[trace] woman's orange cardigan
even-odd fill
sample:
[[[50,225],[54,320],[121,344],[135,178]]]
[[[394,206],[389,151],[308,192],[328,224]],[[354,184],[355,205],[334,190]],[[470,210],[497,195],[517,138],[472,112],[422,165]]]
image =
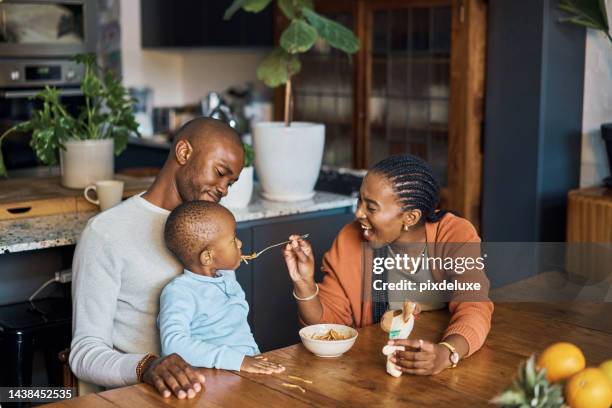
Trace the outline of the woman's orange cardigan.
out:
[[[371,300],[364,297],[364,275],[371,275],[371,262],[366,273],[362,273],[362,248],[363,240],[360,224],[355,221],[343,227],[330,249],[324,256],[321,269],[324,273],[323,281],[319,284],[320,292],[319,296],[324,311],[319,323],[337,323],[347,325],[365,326],[373,323]],[[493,304],[487,297],[485,301],[450,301],[449,306],[451,318],[442,338],[455,334],[463,336],[469,344],[468,356],[481,348],[490,330]],[[426,223],[427,243],[480,243],[480,238],[470,222],[448,212],[438,223]],[[432,274],[436,281],[442,280],[444,272],[433,269]],[[488,293],[489,283],[483,273],[481,283],[485,289],[484,294]]]

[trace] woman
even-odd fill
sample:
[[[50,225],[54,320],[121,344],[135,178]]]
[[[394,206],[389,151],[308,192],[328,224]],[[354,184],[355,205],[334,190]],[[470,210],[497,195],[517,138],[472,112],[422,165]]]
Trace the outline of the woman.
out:
[[[372,258],[363,257],[363,247],[374,248],[374,257],[381,254],[392,257],[403,248],[421,247],[424,256],[445,256],[460,249],[470,254],[479,249],[480,238],[469,221],[442,210],[436,211],[439,198],[439,187],[427,163],[413,155],[394,155],[376,164],[364,178],[360,191],[356,220],[343,228],[324,257],[322,267],[324,278],[320,285],[314,281],[314,260],[311,245],[297,236],[290,237],[292,242],[285,247],[284,255],[293,284],[300,317],[304,324],[336,323],[361,327],[378,322],[390,302],[390,292],[371,289],[373,279],[389,279],[393,271],[380,275],[372,273]],[[448,367],[456,365],[459,360],[472,354],[482,346],[490,328],[493,305],[488,299],[488,282],[482,270],[474,270],[461,275],[445,269],[425,267],[412,276],[422,279],[429,277],[438,282],[451,278],[479,283],[482,288],[479,295],[460,298],[463,294],[451,298],[448,307],[451,313],[451,318],[440,343],[418,340],[395,340],[393,345],[406,346],[406,352],[396,352],[391,361],[404,373],[423,375],[437,374]],[[446,306],[434,292],[430,292],[431,297],[426,304],[431,309],[441,305]],[[370,245],[362,247],[364,241]]]

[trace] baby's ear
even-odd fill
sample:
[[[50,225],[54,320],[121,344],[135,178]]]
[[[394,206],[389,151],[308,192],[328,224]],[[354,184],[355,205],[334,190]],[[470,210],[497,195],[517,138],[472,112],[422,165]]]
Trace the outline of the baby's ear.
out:
[[[205,250],[200,253],[200,263],[205,266],[209,266],[212,264],[213,260],[213,254],[212,250],[208,249]]]

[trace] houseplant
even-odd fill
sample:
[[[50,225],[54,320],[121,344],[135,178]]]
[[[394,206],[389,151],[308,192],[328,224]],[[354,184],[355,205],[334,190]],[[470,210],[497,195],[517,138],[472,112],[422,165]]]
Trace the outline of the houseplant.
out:
[[[608,17],[605,0],[561,0],[558,7],[567,14],[561,21],[592,29],[603,32],[612,44],[612,37],[609,31],[609,26]],[[606,148],[610,173],[612,174],[612,123],[605,123],[601,125],[601,132]],[[612,177],[608,177],[607,183],[612,186]]]
[[[78,116],[71,115],[60,101],[60,91],[54,87],[47,87],[34,97],[42,101],[42,107],[34,110],[30,119],[11,128],[0,136],[0,146],[4,137],[12,132],[32,133],[31,145],[39,160],[46,165],[56,165],[59,161],[62,173],[62,185],[71,188],[81,188],[98,180],[113,178],[113,152],[116,156],[125,149],[130,132],[138,134],[133,112],[133,101],[118,79],[110,72],[104,72],[96,63],[95,54],[87,54],[74,57],[77,62],[84,65],[85,72],[81,87],[84,97],[84,104]],[[0,151],[0,176],[6,176],[6,171]]]
[[[243,144],[245,152],[245,161],[244,166],[240,174],[239,178],[229,189],[228,195],[221,199],[221,204],[230,208],[243,208],[247,206],[251,199],[253,188],[253,181],[254,175],[253,160],[254,152],[252,146],[247,143]]]
[[[275,48],[260,64],[257,71],[257,77],[270,87],[285,85],[285,99],[284,122],[266,122],[255,124],[253,131],[253,139],[255,154],[255,166],[262,188],[262,194],[265,198],[278,201],[293,201],[307,199],[314,195],[313,189],[319,174],[325,139],[325,129],[323,124],[296,122],[292,122],[292,77],[300,72],[301,66],[299,55],[308,51],[319,41],[326,41],[329,45],[351,55],[359,50],[359,42],[351,30],[315,12],[312,0],[275,0],[278,7],[289,20],[289,24],[280,37],[280,46]],[[235,0],[226,12],[225,18],[229,19],[239,9],[255,13],[259,12],[271,4],[273,0]]]

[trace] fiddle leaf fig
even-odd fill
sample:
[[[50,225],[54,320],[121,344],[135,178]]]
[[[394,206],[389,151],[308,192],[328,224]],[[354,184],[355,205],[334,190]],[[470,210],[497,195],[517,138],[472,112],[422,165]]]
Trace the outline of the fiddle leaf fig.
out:
[[[295,18],[300,12],[304,8],[314,9],[314,5],[312,0],[278,0],[278,5],[281,10],[286,17],[291,20]]]
[[[267,7],[271,2],[273,0],[246,0],[243,6],[244,10],[249,12],[256,13],[261,11]]]
[[[317,30],[305,22],[304,20],[296,19],[290,25],[287,30],[285,30],[280,39],[281,47],[290,54],[303,53],[309,50],[314,44],[318,36],[317,34]]]
[[[301,69],[301,62],[296,58],[282,49],[278,48],[272,51],[260,64],[257,71],[257,77],[270,87],[275,87],[287,82],[287,80]]]
[[[290,85],[292,76],[300,72],[301,64],[297,55],[309,51],[320,38],[326,41],[330,46],[350,54],[357,52],[360,46],[359,41],[352,31],[342,25],[315,12],[313,0],[277,0],[277,5],[290,22],[280,37],[280,46],[271,52],[260,64],[257,70],[257,77],[270,87],[275,87],[287,83],[285,99],[287,106],[291,106],[291,97],[292,89]],[[259,12],[266,8],[272,1],[268,0],[234,0],[225,13],[224,18],[228,19],[240,9],[251,12]],[[290,107],[285,112],[285,125],[290,126]]]
[[[330,46],[341,50],[349,54],[353,54],[359,50],[359,42],[351,30],[336,22],[318,14],[312,10],[306,8],[301,11],[305,17],[312,26],[315,27],[319,35],[328,42]]]
[[[234,0],[234,1],[226,11],[225,10],[224,16],[224,20],[228,20],[231,19],[236,12],[242,8],[246,2],[246,0]]]

